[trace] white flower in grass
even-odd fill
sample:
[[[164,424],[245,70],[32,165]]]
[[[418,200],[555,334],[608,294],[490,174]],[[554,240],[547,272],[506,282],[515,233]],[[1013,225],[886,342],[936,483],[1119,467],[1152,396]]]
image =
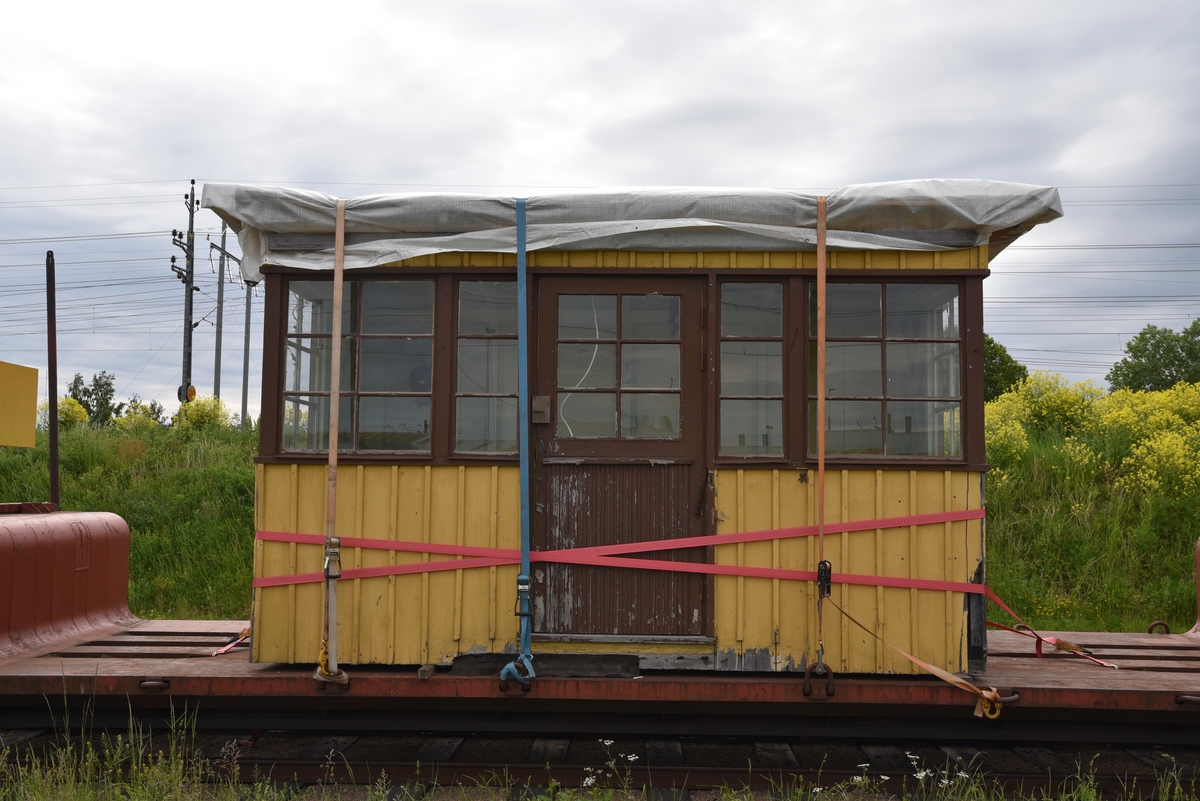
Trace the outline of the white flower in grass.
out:
[[[919,771],[914,775],[917,780],[923,780],[931,775],[932,775],[932,771],[928,769],[924,769]]]
[[[885,775],[878,776],[880,780],[886,781],[890,779],[890,777]]]
[[[859,768],[868,768],[870,767],[870,763],[861,763],[856,766]]]
[[[596,777],[589,775],[584,778],[582,784],[583,788],[589,788],[593,787],[596,783]]]
[[[606,747],[609,747],[613,745],[615,741],[610,739],[600,739],[599,742]]]
[[[853,776],[849,778],[853,784],[862,784],[865,780],[865,776]]]
[[[637,761],[639,757],[635,754],[631,754],[626,757],[625,757],[629,762],[633,762]]]

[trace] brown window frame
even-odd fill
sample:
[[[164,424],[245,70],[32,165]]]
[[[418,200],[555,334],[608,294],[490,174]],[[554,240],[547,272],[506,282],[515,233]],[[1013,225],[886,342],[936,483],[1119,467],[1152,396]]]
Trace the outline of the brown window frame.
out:
[[[519,334],[462,334],[460,329],[461,287],[463,283],[517,283],[515,276],[489,276],[483,277],[454,275],[451,303],[452,318],[451,322],[452,344],[450,348],[452,392],[448,410],[449,422],[447,455],[456,458],[476,459],[483,458],[519,459],[519,448],[511,451],[458,450],[458,402],[460,398],[511,398],[519,405],[517,392],[505,393],[462,392],[458,382],[459,370],[459,346],[462,339],[477,341],[499,340],[519,342]],[[516,436],[519,442],[519,417]]]
[[[975,426],[982,430],[982,420],[976,421],[971,406],[982,401],[975,398],[976,389],[972,377],[982,383],[982,323],[981,280],[968,280],[958,276],[880,274],[856,276],[832,276],[827,279],[829,284],[879,285],[881,290],[880,337],[837,337],[826,341],[879,342],[881,349],[881,393],[877,396],[832,396],[826,400],[879,400],[882,420],[887,421],[888,401],[957,401],[959,410],[959,454],[955,456],[906,454],[887,454],[887,423],[881,428],[882,454],[826,453],[826,462],[873,463],[896,465],[951,464],[962,466],[981,461],[982,446],[976,444]],[[959,396],[918,397],[889,395],[887,385],[887,345],[892,342],[956,343],[959,350]],[[889,337],[887,327],[887,289],[888,284],[939,284],[956,287],[958,291],[958,339]],[[799,396],[803,422],[803,462],[816,463],[817,454],[810,452],[809,407],[817,400],[816,387],[809,382],[809,351],[816,338],[809,328],[809,293],[816,284],[815,275],[801,280],[801,297],[804,303],[805,319],[802,335],[804,361],[803,392]],[[976,338],[979,342],[979,368],[972,373]]]
[[[784,274],[757,270],[685,270],[675,274],[657,270],[619,271],[618,276],[704,276],[701,346],[709,377],[702,401],[708,434],[703,456],[711,468],[754,465],[814,468],[818,459],[808,455],[808,380],[807,292],[816,274],[809,268]],[[785,307],[784,367],[785,371],[784,456],[722,456],[718,454],[719,348],[719,283],[745,283],[759,281],[784,283]],[[454,452],[454,388],[457,371],[457,281],[512,281],[511,267],[463,269],[450,268],[408,273],[380,267],[353,273],[353,279],[431,279],[435,281],[434,341],[432,388],[431,452],[389,451],[361,452],[339,451],[339,461],[349,464],[396,463],[442,464],[517,463],[518,455],[501,452]],[[960,290],[960,370],[962,456],[956,457],[826,455],[827,464],[854,467],[987,470],[983,425],[983,281],[990,272],[986,271],[882,270],[853,275],[830,275],[830,281],[874,283],[958,283]],[[286,332],[287,284],[288,280],[332,280],[326,275],[282,268],[265,267],[264,352],[259,463],[318,463],[327,459],[322,451],[282,451],[282,397]],[[611,270],[547,270],[530,270],[534,282],[555,278],[614,275]],[[535,313],[531,320],[531,342],[536,345],[539,322]],[[531,364],[542,358],[534,349]]]
[[[338,449],[339,461],[345,463],[409,462],[427,464],[510,463],[519,460],[518,451],[456,451],[456,402],[457,398],[459,285],[464,282],[515,282],[515,276],[508,272],[389,272],[372,270],[346,276],[346,282],[386,281],[432,281],[434,286],[430,394],[430,450],[374,450]],[[277,363],[271,375],[264,375],[262,425],[259,461],[297,463],[325,461],[328,450],[285,450],[283,446],[284,405],[287,397],[296,394],[285,389],[289,286],[292,281],[320,282],[333,280],[328,274],[286,271],[267,273],[265,314],[277,324],[266,326],[263,351],[276,354]],[[355,422],[354,445],[358,440],[359,399],[363,396],[405,396],[413,393],[364,393],[359,391],[362,330],[343,336],[354,339],[356,387],[349,391],[343,387],[339,394],[352,396]],[[360,313],[363,295],[361,288],[357,293]]]
[[[805,375],[793,362],[795,351],[793,344],[797,339],[804,317],[803,307],[798,316],[794,310],[795,285],[803,281],[796,276],[728,273],[719,273],[713,285],[712,315],[713,321],[709,343],[713,368],[709,391],[713,410],[711,430],[713,462],[727,466],[760,463],[777,465],[789,463],[795,450],[792,433],[790,397],[794,397],[796,377]],[[752,396],[725,396],[722,391],[722,343],[727,342],[779,341],[781,346],[782,396],[753,396],[773,400],[782,399],[781,434],[781,454],[721,454],[721,404],[724,399],[746,399]],[[731,284],[757,284],[780,284],[782,293],[782,310],[781,333],[779,339],[752,337],[724,337],[723,330],[722,301],[724,286]]]

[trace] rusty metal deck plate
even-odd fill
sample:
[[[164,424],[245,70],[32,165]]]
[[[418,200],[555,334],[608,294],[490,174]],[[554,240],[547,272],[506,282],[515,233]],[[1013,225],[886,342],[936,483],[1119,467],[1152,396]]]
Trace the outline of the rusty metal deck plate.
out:
[[[644,712],[691,714],[732,709],[775,715],[939,714],[954,717],[971,716],[973,697],[930,676],[837,675],[832,698],[825,694],[825,682],[815,682],[806,696],[801,675],[721,672],[650,673],[634,678],[538,678],[527,693],[516,686],[502,690],[496,677],[455,675],[437,670],[423,680],[415,667],[350,667],[348,686],[323,685],[313,680],[311,666],[249,663],[244,645],[218,656],[211,655],[246,627],[244,621],[144,621],[0,658],[0,697],[111,698],[139,706],[195,699],[211,706],[301,706],[324,709],[406,707],[568,710],[610,709],[619,704]],[[1200,696],[1200,639],[1177,635],[1070,633],[1061,635],[1120,667],[1112,670],[1049,648],[1045,658],[1037,660],[1029,638],[994,632],[989,638],[988,672],[972,678],[978,685],[999,687],[1003,695],[1019,694],[1019,702],[1005,705],[1003,718],[1026,719],[1075,713],[1083,719],[1124,718],[1188,724],[1200,718],[1200,704],[1187,698]]]

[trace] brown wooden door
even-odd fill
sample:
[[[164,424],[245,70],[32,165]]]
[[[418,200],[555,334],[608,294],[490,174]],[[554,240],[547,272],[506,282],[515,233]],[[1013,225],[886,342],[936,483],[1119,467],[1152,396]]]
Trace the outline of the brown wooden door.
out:
[[[550,550],[698,536],[706,532],[707,476],[704,461],[704,398],[703,281],[689,278],[546,277],[539,282],[536,394],[549,400],[549,421],[535,425],[535,549]],[[543,563],[535,565],[535,632],[548,634],[639,637],[710,635],[709,580],[702,575]],[[708,549],[656,552],[650,558],[706,561]]]

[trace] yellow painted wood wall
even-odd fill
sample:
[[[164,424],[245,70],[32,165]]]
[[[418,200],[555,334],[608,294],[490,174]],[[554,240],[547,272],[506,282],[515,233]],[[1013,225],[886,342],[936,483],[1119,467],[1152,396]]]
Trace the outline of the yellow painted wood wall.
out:
[[[517,640],[517,620],[513,615],[517,565],[343,581],[339,583],[338,660],[345,664],[414,664],[447,663],[459,654],[512,650]],[[510,466],[357,466],[338,467],[338,536],[519,549],[518,468]],[[318,658],[322,621],[323,583],[256,589],[254,593],[252,659],[258,662],[315,663]],[[261,530],[324,535],[326,516],[326,465],[258,465],[256,481],[256,526]],[[255,547],[254,576],[261,577],[321,571],[324,546],[258,541]],[[342,548],[342,569],[429,561],[429,555],[358,548]]]
[[[519,631],[514,615],[516,566],[346,581],[339,584],[339,662],[346,664],[445,664],[461,653],[513,652]],[[515,466],[340,466],[337,527],[339,535],[519,549],[518,471]],[[816,652],[815,585],[767,579],[716,577],[714,606],[717,664],[727,669],[796,669]],[[972,521],[827,536],[826,555],[838,572],[967,581],[982,554],[981,521]],[[962,593],[837,585],[833,600],[887,641],[954,672],[965,668],[965,616]],[[979,472],[886,470],[829,470],[826,482],[827,522],[882,518],[980,507]],[[715,474],[718,533],[815,524],[815,473],[801,470],[719,469]],[[318,657],[323,599],[321,583],[254,591],[252,659],[261,662],[314,663]],[[815,253],[767,252],[662,253],[620,251],[530,252],[529,265],[536,268],[629,268],[780,269],[815,268]],[[257,467],[256,518],[258,529],[323,535],[325,531],[326,466],[276,464]],[[824,631],[826,659],[839,672],[916,672],[912,666],[827,606]],[[987,246],[940,253],[887,251],[830,252],[830,269],[987,269]],[[807,539],[716,547],[716,563],[816,570],[816,539]],[[255,577],[321,571],[323,547],[258,541],[255,548]],[[405,260],[404,267],[515,267],[514,254],[450,253]],[[419,554],[344,548],[343,569],[429,560]],[[567,651],[664,651],[662,643],[643,647],[572,643]],[[539,643],[534,650],[563,651],[562,644]]]
[[[793,670],[815,656],[818,632],[814,582],[719,576],[715,580],[715,621],[718,656],[761,665],[765,650],[774,670]],[[972,577],[981,556],[982,520],[825,535],[825,554],[835,572],[966,582]],[[832,601],[885,641],[955,673],[966,668],[966,618],[962,593],[834,584]],[[827,470],[825,523],[844,522],[980,508],[980,473],[963,471]],[[809,470],[723,469],[715,471],[718,534],[816,524],[816,472]],[[858,627],[828,603],[823,614],[825,658],[836,672],[915,673],[918,669]],[[715,547],[715,563],[815,571],[819,556],[816,536],[785,540]]]
[[[459,654],[513,651],[518,636],[514,615],[516,566],[506,566],[405,576],[344,580],[339,586],[339,661],[345,664],[446,664]],[[339,535],[345,536],[519,549],[516,467],[447,467],[383,465],[339,467]],[[717,662],[725,669],[795,670],[814,657],[817,641],[814,583],[718,576],[713,587]],[[969,581],[981,555],[981,521],[959,522],[826,535],[826,555],[837,572],[956,581]],[[966,625],[962,593],[835,584],[833,601],[886,641],[954,672],[964,669]],[[826,519],[828,523],[980,508],[980,473],[963,471],[829,470],[826,479]],[[816,524],[814,470],[722,469],[714,474],[718,534]],[[255,590],[253,660],[310,663],[318,659],[323,595],[321,583]],[[322,535],[325,521],[325,465],[259,465],[256,503],[259,529]],[[838,672],[909,673],[917,670],[827,604],[824,623],[825,658]],[[816,537],[715,547],[715,563],[814,571],[818,558]],[[255,551],[256,577],[320,571],[322,546],[258,541]],[[420,554],[344,547],[343,569],[429,560]],[[575,644],[570,651],[604,652],[613,646]],[[635,650],[662,652],[662,644]]]

